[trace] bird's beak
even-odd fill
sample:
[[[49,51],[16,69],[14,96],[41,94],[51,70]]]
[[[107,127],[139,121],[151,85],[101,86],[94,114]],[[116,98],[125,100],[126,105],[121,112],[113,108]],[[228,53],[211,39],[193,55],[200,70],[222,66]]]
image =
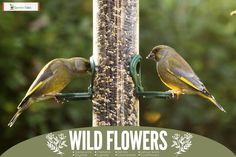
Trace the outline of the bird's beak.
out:
[[[155,60],[155,54],[152,52],[150,52],[148,56],[147,55],[146,59],[150,59]]]

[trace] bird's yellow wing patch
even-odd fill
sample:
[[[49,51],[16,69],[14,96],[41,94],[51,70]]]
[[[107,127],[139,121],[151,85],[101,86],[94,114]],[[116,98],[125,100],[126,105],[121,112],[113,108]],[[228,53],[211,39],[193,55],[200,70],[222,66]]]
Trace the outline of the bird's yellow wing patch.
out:
[[[30,95],[36,91],[34,90],[36,90],[42,85],[44,81],[39,82],[32,90],[31,90],[27,93],[26,97]]]
[[[195,83],[193,83],[187,78],[183,76],[179,75],[178,75],[174,73],[169,69],[168,68],[168,72],[169,72],[173,75],[175,76],[182,81],[193,88],[197,90],[202,90],[197,86],[193,84]]]
[[[199,88],[192,83],[190,81],[183,77],[179,77],[180,81],[181,80],[190,86],[197,90],[199,90]]]
[[[159,76],[160,80],[169,88],[172,90],[179,91],[180,90],[177,86],[167,83],[162,79],[160,75]]]

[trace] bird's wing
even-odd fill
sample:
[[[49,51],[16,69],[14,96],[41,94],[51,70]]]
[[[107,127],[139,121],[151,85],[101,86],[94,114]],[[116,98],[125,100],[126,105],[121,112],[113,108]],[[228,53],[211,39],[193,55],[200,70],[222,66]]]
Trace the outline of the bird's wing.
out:
[[[203,91],[207,89],[205,87],[204,85],[200,80],[196,74],[195,74],[190,66],[185,60],[181,62],[177,62],[174,60],[170,60],[168,64],[169,64],[167,70],[169,72],[173,75],[177,77],[179,79],[193,88],[199,91]]]
[[[36,91],[44,82],[52,76],[53,76],[53,72],[49,69],[45,69],[47,70],[43,71],[43,73],[40,72],[38,76],[33,83],[29,89],[26,95],[30,95]]]
[[[19,108],[17,109],[21,108],[25,101],[27,101],[32,94],[40,87],[44,84],[44,82],[50,78],[52,75],[53,77],[53,73],[47,64],[40,72],[33,83],[32,84],[27,92],[25,96],[21,102],[18,106],[17,108]]]

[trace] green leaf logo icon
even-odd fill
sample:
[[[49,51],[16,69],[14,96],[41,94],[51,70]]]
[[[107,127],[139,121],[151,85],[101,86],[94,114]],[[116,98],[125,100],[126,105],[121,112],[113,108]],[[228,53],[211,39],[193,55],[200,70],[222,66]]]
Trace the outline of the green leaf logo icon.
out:
[[[13,10],[14,10],[14,5],[12,4],[10,4],[10,9]]]

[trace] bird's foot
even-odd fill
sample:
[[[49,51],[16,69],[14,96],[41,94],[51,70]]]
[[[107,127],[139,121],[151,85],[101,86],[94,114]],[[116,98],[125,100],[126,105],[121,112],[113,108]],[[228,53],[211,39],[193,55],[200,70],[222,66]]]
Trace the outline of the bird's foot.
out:
[[[61,95],[61,93],[50,93],[43,95],[46,97],[50,97],[54,99],[58,104],[62,104],[65,102],[63,100],[59,100],[58,97],[58,95]]]
[[[170,90],[166,91],[171,93],[171,98],[173,99],[177,99],[178,101],[180,93],[181,92],[174,90]]]

